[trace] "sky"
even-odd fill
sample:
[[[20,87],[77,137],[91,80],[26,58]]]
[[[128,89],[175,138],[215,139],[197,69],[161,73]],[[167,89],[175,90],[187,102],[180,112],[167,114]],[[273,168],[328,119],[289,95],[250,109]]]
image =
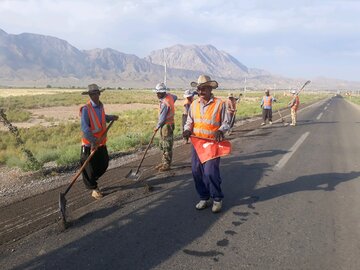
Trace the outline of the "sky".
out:
[[[151,51],[179,44],[188,45],[194,44],[201,45],[211,44],[220,50],[228,52],[247,67],[264,69],[274,74],[295,78],[309,78],[324,77],[356,81],[360,81],[360,1],[352,0],[311,0],[271,0],[228,0],[224,1],[208,0],[163,0],[134,0],[130,1],[122,0],[0,0],[0,28],[10,34],[19,34],[25,32],[54,36],[65,40],[79,49],[110,48],[126,53],[145,58]]]

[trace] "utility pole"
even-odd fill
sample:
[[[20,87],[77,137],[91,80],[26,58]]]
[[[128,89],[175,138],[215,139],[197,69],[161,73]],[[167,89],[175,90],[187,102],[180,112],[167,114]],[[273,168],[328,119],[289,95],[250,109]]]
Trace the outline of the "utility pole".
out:
[[[165,54],[165,50],[163,50],[163,54],[164,66],[164,83],[167,88],[167,66]]]

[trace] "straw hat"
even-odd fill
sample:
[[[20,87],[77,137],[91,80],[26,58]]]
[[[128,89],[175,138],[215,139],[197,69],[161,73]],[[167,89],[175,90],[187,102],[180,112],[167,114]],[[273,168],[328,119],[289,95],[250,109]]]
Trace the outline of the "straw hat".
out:
[[[218,83],[210,78],[209,76],[205,75],[200,75],[197,81],[198,82],[191,82],[191,84],[189,84],[193,87],[199,87],[197,88],[204,86],[209,86],[213,88],[214,89],[218,87]]]
[[[90,84],[89,86],[88,84],[88,91],[83,92],[80,94],[85,95],[89,95],[102,92],[106,90],[104,89],[100,89],[98,85],[94,84]]]
[[[234,94],[232,93],[228,93],[228,97],[231,98],[229,97],[233,98],[234,96]]]
[[[165,93],[169,90],[164,83],[158,83],[153,91],[153,92],[158,93]]]

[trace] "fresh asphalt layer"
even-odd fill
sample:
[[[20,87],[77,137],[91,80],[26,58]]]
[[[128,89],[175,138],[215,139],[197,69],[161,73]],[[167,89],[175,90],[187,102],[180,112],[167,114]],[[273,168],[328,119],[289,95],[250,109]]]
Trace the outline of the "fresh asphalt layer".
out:
[[[108,195],[94,203],[79,181],[68,197],[70,227],[65,231],[60,231],[54,221],[56,215],[59,189],[1,208],[0,234],[1,246],[0,261],[1,269],[360,269],[360,213],[358,209],[360,186],[359,143],[356,136],[360,133],[360,109],[339,97],[333,97],[314,104],[300,111],[297,127],[285,126],[280,122],[260,128],[260,120],[236,128],[231,136],[233,148],[232,155],[221,160],[221,170],[225,198],[222,212],[214,215],[209,208],[198,212],[194,206],[198,200],[191,177],[189,144],[175,149],[174,170],[165,174],[155,174],[152,168],[160,157],[154,155],[145,160],[143,179],[153,186],[153,192],[144,192],[143,182],[133,183],[124,181],[124,176],[136,163],[109,170],[100,183]]]

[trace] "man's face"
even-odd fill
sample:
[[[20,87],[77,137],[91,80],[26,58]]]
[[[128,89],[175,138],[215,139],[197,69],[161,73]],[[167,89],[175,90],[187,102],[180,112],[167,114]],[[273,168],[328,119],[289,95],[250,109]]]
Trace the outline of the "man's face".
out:
[[[97,104],[99,103],[100,95],[100,91],[96,91],[98,92],[94,92],[90,94],[89,95],[92,101]]]
[[[198,93],[199,97],[205,99],[206,101],[210,100],[212,89],[212,87],[210,86],[204,86],[196,88],[198,89]]]
[[[162,99],[164,96],[165,98],[166,92],[158,92],[156,93],[158,98],[158,99]]]

